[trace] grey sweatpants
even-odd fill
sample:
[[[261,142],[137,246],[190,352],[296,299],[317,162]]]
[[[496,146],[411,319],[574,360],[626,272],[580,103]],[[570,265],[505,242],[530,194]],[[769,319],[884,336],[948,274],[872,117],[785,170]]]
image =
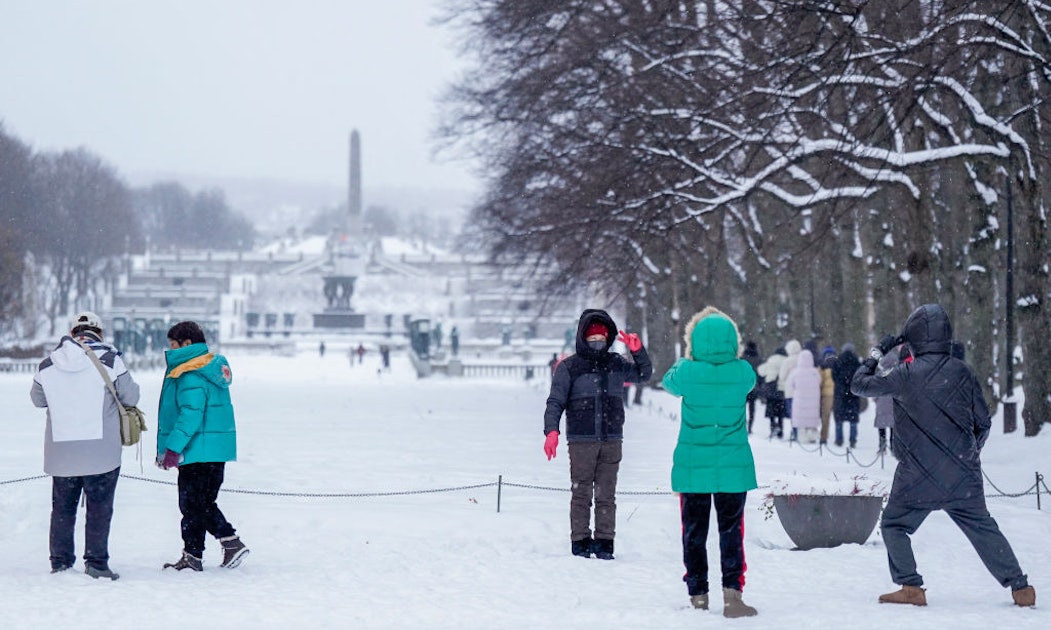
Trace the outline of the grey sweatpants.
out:
[[[985,566],[1001,585],[1016,590],[1028,586],[1027,577],[1022,571],[1011,546],[983,504],[972,507],[952,507],[943,509],[970,541]],[[923,584],[922,576],[918,573],[910,537],[933,510],[904,506],[891,502],[884,508],[881,524],[881,530],[887,552],[891,576],[894,583],[902,585],[919,586]]]
[[[576,541],[592,537],[590,526],[591,507],[593,497],[595,506],[595,520],[594,539],[614,540],[616,515],[615,494],[619,466],[622,456],[622,442],[618,441],[571,443],[568,447],[570,462],[571,486],[570,518],[571,540]]]

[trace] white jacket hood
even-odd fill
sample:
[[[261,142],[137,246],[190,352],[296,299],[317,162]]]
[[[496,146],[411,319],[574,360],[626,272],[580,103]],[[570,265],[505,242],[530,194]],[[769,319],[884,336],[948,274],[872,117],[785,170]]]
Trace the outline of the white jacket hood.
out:
[[[83,347],[78,344],[73,338],[67,336],[62,338],[60,345],[49,355],[53,365],[58,369],[64,372],[79,372],[88,369],[96,370],[92,361],[87,355]]]

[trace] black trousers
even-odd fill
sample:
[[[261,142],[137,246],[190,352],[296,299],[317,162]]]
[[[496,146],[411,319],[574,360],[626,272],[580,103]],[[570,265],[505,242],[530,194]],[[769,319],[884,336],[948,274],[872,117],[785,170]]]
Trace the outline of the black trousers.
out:
[[[120,471],[119,466],[112,471],[96,475],[69,477],[53,477],[52,505],[49,542],[51,567],[55,569],[72,567],[75,561],[75,548],[74,535],[77,507],[82,491],[86,499],[85,545],[84,559],[85,565],[100,569],[108,569],[108,539],[113,511],[115,489]]]
[[[178,479],[179,505],[182,514],[181,531],[185,551],[198,558],[202,557],[205,546],[205,534],[209,533],[218,539],[235,535],[235,528],[228,522],[215,502],[224,479],[225,462],[206,462],[180,465]]]
[[[712,506],[714,502],[719,535],[720,561],[723,587],[741,591],[744,585],[746,567],[743,544],[743,513],[746,501],[746,493],[681,493],[680,498],[682,529],[683,557],[686,573],[683,578],[691,596],[709,592],[708,565],[706,543]]]

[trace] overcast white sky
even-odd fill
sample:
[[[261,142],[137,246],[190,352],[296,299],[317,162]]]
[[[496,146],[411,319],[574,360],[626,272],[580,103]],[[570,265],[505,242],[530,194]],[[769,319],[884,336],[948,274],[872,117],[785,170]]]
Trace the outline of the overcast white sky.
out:
[[[478,185],[465,164],[432,162],[430,136],[437,121],[436,95],[463,68],[451,45],[452,35],[428,25],[436,10],[435,0],[182,0],[4,1],[0,1],[0,118],[6,130],[39,151],[85,146],[111,163],[125,176],[153,173],[268,178],[346,185],[348,134],[353,127],[361,131],[364,186],[476,189]]]

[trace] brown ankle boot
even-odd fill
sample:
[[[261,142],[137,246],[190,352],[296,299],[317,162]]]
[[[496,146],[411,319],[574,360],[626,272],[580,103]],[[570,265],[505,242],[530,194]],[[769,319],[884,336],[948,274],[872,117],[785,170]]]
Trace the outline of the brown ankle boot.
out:
[[[897,591],[880,595],[878,599],[880,603],[909,604],[920,606],[927,606],[925,593],[925,589],[915,586],[903,585],[901,589]]]
[[[691,604],[695,609],[708,610],[709,608],[709,596],[707,592],[702,594],[694,595],[690,597]]]
[[[723,588],[724,602],[724,608],[723,613],[724,617],[731,618],[754,616],[757,614],[757,610],[742,601],[742,594],[739,590],[728,588]]]
[[[1012,591],[1012,597],[1015,605],[1019,606],[1028,607],[1035,606],[1036,598],[1035,589],[1032,585],[1018,590]]]

